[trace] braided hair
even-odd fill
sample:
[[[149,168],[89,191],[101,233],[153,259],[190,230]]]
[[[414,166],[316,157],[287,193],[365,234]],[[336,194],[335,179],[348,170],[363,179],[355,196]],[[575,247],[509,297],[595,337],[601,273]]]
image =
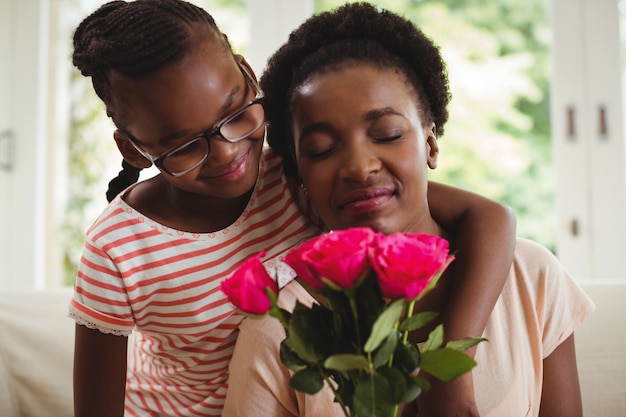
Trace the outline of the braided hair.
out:
[[[295,151],[290,112],[294,90],[312,77],[350,62],[364,62],[378,67],[399,70],[411,84],[421,104],[421,115],[424,122],[435,122],[438,133],[442,135],[448,116],[447,107],[450,97],[446,67],[437,46],[410,21],[398,15],[363,2],[346,4],[331,11],[321,13],[311,17],[290,34],[288,41],[270,58],[260,81],[261,87],[265,93],[264,108],[271,127],[268,144],[283,157],[285,173],[290,176],[296,175]]]
[[[116,113],[109,76],[113,69],[129,77],[142,77],[158,70],[167,64],[181,60],[193,45],[192,38],[194,31],[205,30],[223,44],[226,49],[232,52],[226,36],[222,34],[211,15],[201,8],[182,0],[136,0],[134,1],[112,1],[103,5],[81,22],[74,33],[73,63],[80,71],[83,76],[91,77],[94,90],[105,105],[107,114],[112,119],[116,126],[120,127],[122,116]],[[118,176],[110,182],[106,197],[110,201],[125,188],[137,181],[140,169],[124,162]]]

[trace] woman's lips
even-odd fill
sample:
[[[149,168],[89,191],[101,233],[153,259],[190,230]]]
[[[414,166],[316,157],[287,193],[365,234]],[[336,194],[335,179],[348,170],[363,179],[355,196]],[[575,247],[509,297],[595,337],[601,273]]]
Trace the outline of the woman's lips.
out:
[[[377,210],[386,204],[392,198],[394,194],[391,189],[380,187],[370,188],[350,192],[340,200],[339,207],[345,214],[353,216],[363,215]]]

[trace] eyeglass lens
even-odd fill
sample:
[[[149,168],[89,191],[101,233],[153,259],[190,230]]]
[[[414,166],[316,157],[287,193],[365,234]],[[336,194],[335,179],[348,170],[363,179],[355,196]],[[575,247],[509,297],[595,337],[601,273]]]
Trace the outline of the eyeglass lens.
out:
[[[258,102],[255,103],[248,106],[233,115],[221,125],[219,133],[223,138],[229,141],[237,141],[253,133],[260,128],[264,121],[264,111],[263,106]]]
[[[228,141],[234,142],[242,139],[257,131],[264,123],[264,111],[261,103],[255,102],[242,109],[223,122],[219,129],[218,134]],[[162,161],[163,167],[172,174],[178,174],[193,169],[205,160],[210,151],[209,137],[199,136],[185,144],[180,148],[165,156]]]

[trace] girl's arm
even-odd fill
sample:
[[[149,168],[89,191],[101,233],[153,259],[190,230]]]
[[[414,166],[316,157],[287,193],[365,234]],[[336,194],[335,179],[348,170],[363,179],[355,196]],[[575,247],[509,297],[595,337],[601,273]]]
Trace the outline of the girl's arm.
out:
[[[124,416],[124,410],[126,371],[127,364],[126,359],[128,337],[105,334],[96,329],[91,329],[77,323],[75,335],[74,372],[74,408],[76,417],[101,417]]]
[[[443,315],[446,339],[456,339],[464,337],[478,337],[482,335],[489,317],[506,281],[513,258],[516,242],[516,218],[511,209],[504,205],[473,193],[438,183],[429,182],[428,199],[432,217],[445,229],[453,232],[455,239],[455,264],[450,296]]]
[[[443,309],[441,318],[444,325],[444,335],[447,340],[481,336],[507,278],[513,258],[516,242],[516,219],[514,213],[506,206],[475,194],[441,184],[429,182],[428,197],[432,217],[445,229],[452,232],[455,237],[455,260],[448,298]],[[443,417],[453,415],[472,417],[479,415],[475,402],[472,374],[468,373],[447,384],[430,378],[432,388],[420,396],[417,401],[420,417]],[[410,404],[402,415],[414,417],[416,410]],[[475,348],[465,353],[474,356]]]

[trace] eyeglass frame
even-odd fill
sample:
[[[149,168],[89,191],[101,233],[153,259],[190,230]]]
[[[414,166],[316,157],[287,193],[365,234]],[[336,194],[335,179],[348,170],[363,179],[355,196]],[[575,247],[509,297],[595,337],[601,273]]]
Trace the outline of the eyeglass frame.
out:
[[[247,83],[251,84],[255,91],[255,97],[251,100],[232,113],[223,118],[210,130],[193,137],[184,143],[169,150],[156,157],[150,154],[143,149],[132,135],[125,131],[121,130],[126,137],[136,150],[153,164],[161,171],[173,177],[178,177],[187,174],[202,164],[211,153],[210,139],[217,136],[230,143],[236,143],[248,137],[266,123],[265,114],[263,103],[264,94],[257,82],[247,69],[239,62],[236,63],[243,74]],[[238,116],[250,107],[257,104],[261,104],[264,112],[263,121],[258,128],[247,135],[234,140],[228,139],[222,135],[221,128],[226,124]],[[179,151],[187,146],[191,143],[202,138],[207,142],[208,149],[204,157],[192,167],[181,172],[177,173],[173,173],[163,165],[163,160],[169,156]]]

